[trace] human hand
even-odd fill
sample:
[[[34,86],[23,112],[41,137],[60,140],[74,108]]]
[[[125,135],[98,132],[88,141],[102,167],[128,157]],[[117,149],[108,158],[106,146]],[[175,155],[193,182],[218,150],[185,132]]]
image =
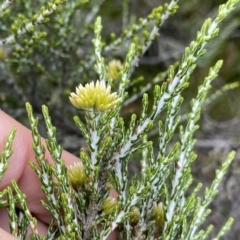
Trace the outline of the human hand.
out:
[[[11,184],[11,180],[15,180],[18,184],[19,187],[26,196],[26,199],[29,209],[38,222],[38,231],[40,235],[45,235],[47,231],[51,218],[48,212],[40,203],[40,199],[46,199],[45,195],[41,189],[41,184],[36,174],[33,170],[29,165],[29,161],[36,162],[34,153],[32,149],[32,140],[31,131],[22,125],[2,111],[0,109],[0,152],[2,152],[4,148],[6,141],[6,137],[14,126],[18,129],[12,145],[13,153],[9,160],[9,164],[8,169],[5,173],[0,183],[0,190],[4,189]],[[9,234],[9,219],[7,210],[5,208],[0,210],[0,240],[16,240],[17,238]],[[62,157],[65,161],[66,165],[72,165],[79,160],[77,157],[63,150]],[[49,152],[47,150],[45,155],[47,160],[52,164],[54,164]],[[117,239],[115,231],[108,239],[111,240]],[[31,233],[29,230],[26,239],[28,239]],[[44,145],[44,138],[43,143]]]

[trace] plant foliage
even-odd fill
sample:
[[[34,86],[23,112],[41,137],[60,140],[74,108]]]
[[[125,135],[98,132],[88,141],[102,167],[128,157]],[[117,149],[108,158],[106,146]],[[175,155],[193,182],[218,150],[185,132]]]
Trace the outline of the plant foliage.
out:
[[[4,62],[20,79],[33,74],[35,78],[20,84],[28,86],[27,91],[32,92],[31,99],[26,99],[21,87],[15,85],[21,101],[31,101],[26,106],[32,131],[33,143],[37,164],[29,163],[42,183],[42,191],[46,194],[47,201],[42,200],[42,204],[53,217],[46,236],[40,237],[36,228],[37,222],[29,211],[24,195],[18,187],[16,182],[12,181],[12,186],[0,191],[0,208],[5,207],[9,208],[11,234],[23,240],[29,224],[32,231],[31,239],[106,239],[117,228],[119,239],[159,239],[163,240],[182,239],[207,239],[212,229],[212,225],[202,230],[201,225],[210,213],[209,204],[218,192],[217,188],[234,157],[234,152],[230,153],[220,169],[216,170],[216,176],[210,187],[205,189],[203,196],[199,194],[201,183],[196,186],[192,192],[186,194],[193,181],[191,170],[191,164],[197,157],[194,151],[194,134],[197,129],[202,107],[211,84],[218,74],[223,63],[220,59],[210,69],[191,104],[185,125],[181,125],[181,117],[180,110],[183,102],[182,91],[189,86],[189,79],[195,68],[198,61],[206,52],[206,45],[218,36],[220,24],[234,9],[239,0],[230,0],[220,6],[214,19],[207,19],[197,33],[195,39],[186,48],[180,61],[159,74],[137,93],[128,94],[130,88],[136,86],[141,79],[132,77],[140,59],[158,36],[159,30],[166,20],[178,10],[178,1],[174,0],[156,8],[146,17],[127,27],[126,20],[122,21],[126,27],[118,37],[114,34],[107,40],[103,40],[101,18],[96,16],[103,1],[76,1],[54,0],[47,3],[43,0],[37,2],[27,1],[14,1],[6,0],[1,3],[1,35],[0,46],[3,53],[10,45],[11,51]],[[74,106],[80,109],[73,118],[86,143],[86,147],[80,150],[80,161],[73,166],[67,168],[61,157],[62,149],[56,138],[56,129],[53,125],[47,105],[43,105],[42,110],[47,130],[46,146],[56,165],[51,165],[45,158],[45,148],[42,144],[38,126],[38,120],[33,113],[34,107],[40,106],[35,102],[42,102],[47,84],[51,89],[50,105],[61,104],[62,98],[67,95]],[[11,146],[16,130],[15,127],[7,138],[5,148],[1,154],[0,169],[0,178],[7,169],[8,159],[12,153]],[[122,108],[142,96],[142,109],[140,114],[131,114],[130,122],[122,117]],[[129,164],[134,157],[136,152],[141,153],[141,172],[132,178],[129,177]],[[158,128],[158,148],[156,152],[147,134],[154,128]],[[231,226],[233,219],[229,219],[214,239],[219,239]],[[122,62],[113,58],[119,48],[125,57]],[[129,1],[125,0],[123,4],[123,15],[127,18]],[[21,218],[15,211],[15,204],[20,204],[22,208]],[[117,200],[109,195],[113,188],[118,192]],[[83,59],[77,55],[77,51],[87,51]],[[61,89],[55,92],[52,88],[55,84],[60,85]],[[179,136],[176,142],[172,137],[179,132]],[[75,93],[70,91],[73,86],[77,87]],[[4,70],[1,75],[7,76],[8,72]],[[150,96],[145,92],[150,89]],[[93,51],[90,43],[92,38]]]

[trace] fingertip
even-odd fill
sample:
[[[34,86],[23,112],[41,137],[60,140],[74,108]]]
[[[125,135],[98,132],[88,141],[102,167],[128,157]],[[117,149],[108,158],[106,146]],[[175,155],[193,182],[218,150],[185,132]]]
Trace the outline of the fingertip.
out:
[[[0,229],[0,240],[17,240],[19,239],[15,237],[10,234],[2,229],[1,227]]]
[[[8,168],[3,177],[0,183],[0,189],[2,189],[10,185],[12,179],[13,180],[18,181],[21,176],[23,171],[26,166],[28,158],[28,155],[30,151],[29,147],[31,139],[31,134],[29,130],[8,115],[2,111],[0,110],[0,146],[0,151],[1,153],[6,145],[6,140],[13,127],[16,127],[17,131],[14,139],[12,143],[12,147],[13,153],[9,159],[7,160],[9,164]]]

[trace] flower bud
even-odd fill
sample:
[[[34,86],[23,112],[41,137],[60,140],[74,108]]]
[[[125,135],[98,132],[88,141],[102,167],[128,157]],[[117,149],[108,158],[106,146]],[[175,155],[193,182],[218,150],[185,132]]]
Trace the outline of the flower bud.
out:
[[[112,79],[119,79],[121,70],[123,69],[123,67],[122,63],[118,60],[111,60],[113,61],[109,62],[107,69],[107,73],[109,78]]]
[[[153,218],[155,221],[156,226],[161,228],[162,226],[163,228],[164,220],[164,215],[163,208],[163,204],[161,202],[158,204],[154,204],[153,209]]]
[[[86,181],[87,178],[86,175],[84,166],[82,162],[78,162],[78,163],[75,162],[73,166],[69,166],[67,170],[67,173],[70,184],[74,186],[78,186],[83,185]]]
[[[140,212],[138,208],[137,207],[133,207],[132,209],[131,207],[131,213],[132,213],[130,217],[130,222],[132,225],[136,225],[138,222],[140,218]]]
[[[109,191],[113,189],[113,185],[109,182],[107,182],[104,187],[105,192],[106,191]]]
[[[101,209],[102,209],[104,213],[109,214],[113,211],[117,204],[117,200],[114,198],[109,196],[103,203],[101,207]]]

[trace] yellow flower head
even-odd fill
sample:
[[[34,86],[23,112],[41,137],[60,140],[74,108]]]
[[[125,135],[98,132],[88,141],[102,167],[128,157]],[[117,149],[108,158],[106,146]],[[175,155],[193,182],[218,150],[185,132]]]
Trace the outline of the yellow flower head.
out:
[[[114,198],[109,196],[103,203],[101,207],[101,208],[105,214],[109,214],[113,211],[117,204],[117,200]]]
[[[95,85],[94,82],[88,83],[87,83],[84,88],[81,84],[76,88],[76,93],[71,93],[69,98],[72,104],[77,108],[85,109],[94,108],[97,110],[102,111],[112,108],[118,104],[121,100],[122,99],[118,97],[117,92],[111,93],[111,87],[106,85],[104,81],[97,81]]]
[[[138,208],[136,207],[132,207],[134,208],[131,208],[132,215],[130,217],[130,222],[132,225],[136,225],[138,222],[140,218],[140,212]]]
[[[163,204],[161,203],[157,204],[154,204],[153,209],[153,218],[155,221],[156,226],[159,227],[163,227],[164,221],[164,219]]]
[[[67,170],[67,173],[70,184],[74,186],[78,186],[83,185],[86,181],[86,175],[84,166],[82,162],[78,162],[78,163],[75,162],[73,166],[69,166]]]
[[[111,60],[113,61],[109,62],[107,69],[108,77],[111,79],[117,79],[119,78],[119,74],[120,72],[123,68],[123,67],[122,63],[118,60]]]

